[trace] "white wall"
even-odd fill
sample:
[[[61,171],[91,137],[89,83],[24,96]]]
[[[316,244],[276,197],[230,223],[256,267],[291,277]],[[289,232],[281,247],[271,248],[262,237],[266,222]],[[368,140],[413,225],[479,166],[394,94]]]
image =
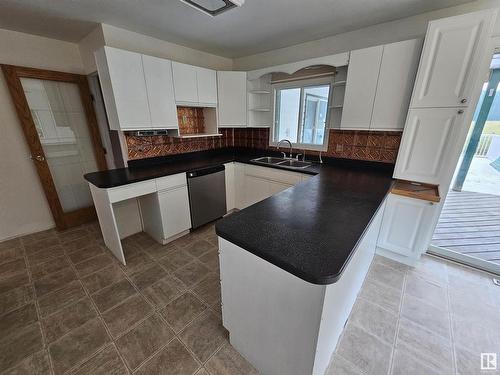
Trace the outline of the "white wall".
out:
[[[53,227],[54,223],[44,194],[33,163],[29,158],[30,154],[17,117],[3,74],[0,74],[0,125],[1,129],[0,144],[0,240],[23,234],[44,230]],[[76,44],[0,29],[0,63],[77,73],[83,73],[83,68],[78,47]]]
[[[87,75],[93,73],[97,71],[94,54],[96,50],[105,45],[105,42],[103,30],[101,23],[96,28],[85,37],[78,43],[80,53],[85,72]]]
[[[488,8],[500,7],[500,0],[480,0],[479,1],[426,13],[390,22],[384,23],[329,37],[267,52],[234,59],[232,67],[236,70],[251,70],[308,59],[371,46],[395,42],[424,36],[427,28],[427,23],[431,20],[465,13]],[[494,35],[500,35],[500,16],[496,24]]]

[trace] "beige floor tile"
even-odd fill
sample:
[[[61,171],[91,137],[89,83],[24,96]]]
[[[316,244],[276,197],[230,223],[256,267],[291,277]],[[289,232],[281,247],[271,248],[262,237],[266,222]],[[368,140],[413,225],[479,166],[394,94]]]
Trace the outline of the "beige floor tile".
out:
[[[145,249],[144,248],[144,252],[154,259],[158,259],[163,257],[169,253],[171,251],[176,249],[176,247],[173,243],[169,243],[165,245],[160,245],[162,244],[155,243],[155,244]]]
[[[455,348],[456,374],[459,375],[465,375],[488,374],[496,375],[500,374],[500,368],[497,368],[497,370],[485,370],[481,371],[480,367],[481,363],[481,350],[476,350],[470,351],[466,349],[456,345]]]
[[[204,239],[199,239],[185,246],[184,249],[186,252],[195,257],[199,257],[204,254],[205,254],[210,251],[216,251],[216,250],[213,244]]]
[[[24,255],[21,247],[7,247],[3,248],[0,248],[0,265],[14,261],[20,259],[22,259]]]
[[[224,343],[227,341],[227,331],[223,328],[221,323],[213,313],[204,313],[203,315],[197,318],[181,332],[179,336],[182,340],[191,350],[202,363],[208,360],[213,353]]]
[[[177,270],[174,274],[180,280],[189,287],[190,287],[204,279],[208,275],[210,271],[206,266],[199,262],[196,260]]]
[[[402,346],[395,350],[393,362],[392,375],[420,375],[424,374],[429,375],[439,375],[440,373],[428,367],[422,362],[416,360],[414,356]]]
[[[191,293],[187,292],[176,299],[169,304],[160,312],[176,333],[177,332],[181,331],[186,325],[206,310],[206,306]]]
[[[54,314],[42,320],[42,325],[47,342],[53,342],[72,330],[81,326],[90,320],[96,317],[97,315],[89,299],[85,298],[77,302],[60,310]]]
[[[147,297],[149,301],[158,307],[162,307],[166,305],[186,290],[185,285],[175,277],[170,275],[165,276],[165,277],[149,287],[143,290],[143,294]]]
[[[203,255],[198,258],[200,262],[204,264],[212,270],[218,270],[219,268],[219,255],[217,250],[213,250]]]
[[[448,310],[448,300],[447,296],[446,287],[429,281],[421,277],[414,274],[409,274],[407,277],[406,284],[405,293],[412,296],[420,299],[442,310]]]
[[[49,237],[28,243],[24,244],[24,247],[26,251],[27,255],[32,255],[50,248],[60,245],[60,240],[55,236],[49,236]]]
[[[83,277],[104,268],[115,262],[108,254],[102,254],[89,259],[80,263],[75,264],[75,268],[81,277]]]
[[[411,273],[415,273],[419,276],[429,281],[441,284],[448,284],[448,270],[446,262],[435,257],[424,255],[417,263],[414,268],[409,271]]]
[[[157,244],[157,242],[145,232],[140,232],[140,233],[133,235],[133,239],[142,250],[146,249]]]
[[[19,308],[25,305],[30,302],[34,299],[34,295],[32,287],[28,285],[17,287],[1,294],[0,295],[0,316],[8,312]]]
[[[60,271],[71,266],[65,254],[64,256],[57,257],[47,262],[29,266],[30,267],[32,279],[36,280],[41,278],[52,273]]]
[[[37,312],[34,303],[30,303],[16,310],[14,310],[0,317],[0,338],[5,338],[19,331],[38,320]]]
[[[131,274],[130,277],[136,286],[141,290],[146,288],[150,286],[164,277],[167,276],[167,272],[161,267],[157,264],[154,264],[153,266],[140,271],[136,273]]]
[[[375,281],[372,279],[367,278],[364,283],[362,288],[359,294],[359,296],[388,310],[392,312],[397,314],[399,312],[402,295],[402,289],[398,289],[390,287]]]
[[[129,275],[140,271],[148,268],[154,265],[153,259],[145,253],[141,251],[137,251],[126,257],[126,266],[121,266],[124,272]]]
[[[30,325],[10,336],[0,338],[0,372],[12,367],[22,360],[35,353],[41,350],[43,346],[41,330],[38,322],[37,322]]]
[[[2,375],[48,375],[52,374],[48,354],[44,349],[28,357],[20,362],[12,368],[4,373]]]
[[[201,281],[192,288],[193,292],[198,296],[205,302],[210,305],[218,302],[221,298],[221,288],[219,276],[215,274],[209,274],[206,278]]]
[[[213,356],[210,359],[205,365],[205,368],[213,375],[259,375],[255,368],[238,353],[230,344],[227,344]]]
[[[89,358],[101,348],[110,340],[102,324],[99,319],[92,319],[83,325],[73,330],[68,334],[64,336],[60,339],[49,345],[49,351],[53,364],[55,375],[61,374]]]
[[[128,374],[128,371],[125,366],[113,345],[110,345],[87,361],[75,370],[74,375],[117,375]]]
[[[325,375],[364,375],[354,365],[340,356],[335,354]]]
[[[21,241],[23,244],[25,246],[34,242],[41,241],[39,240],[50,238],[55,238],[57,237],[55,229],[50,229],[45,231],[37,232],[32,234],[26,235],[21,238]]]
[[[20,238],[13,238],[13,239],[1,241],[0,244],[0,255],[2,252],[2,250],[5,250],[13,248],[20,248],[23,246]]]
[[[401,318],[399,328],[396,347],[405,347],[412,355],[417,360],[424,363],[433,369],[444,374],[451,373],[450,369],[453,368],[451,341],[429,330],[404,318]]]
[[[92,295],[92,299],[93,299],[100,312],[102,313],[117,305],[133,295],[137,294],[137,292],[130,282],[126,278],[116,283],[106,287],[102,289],[98,292]]]
[[[363,299],[358,299],[349,319],[349,321],[362,329],[382,340],[389,345],[393,345],[396,333],[398,319],[397,315],[382,308],[377,305]]]
[[[498,336],[500,331],[500,324],[493,324],[487,320],[479,321],[461,317],[456,315],[452,315],[452,326],[454,342],[458,345],[471,351],[490,352],[496,352],[500,350],[500,347],[496,345]]]
[[[99,245],[95,244],[90,244],[84,248],[71,253],[68,255],[70,259],[73,263],[79,263],[98,255],[104,254],[105,251],[106,250]]]
[[[410,267],[406,265],[388,258],[379,255],[375,255],[373,262],[375,264],[380,264],[391,268],[395,270],[400,272],[405,273],[410,270]]]
[[[78,228],[73,228],[68,230],[62,231],[57,233],[57,236],[61,242],[62,243],[67,243],[83,237],[87,237],[88,235],[88,231],[80,227],[76,227]]]
[[[57,311],[65,307],[70,305],[86,296],[84,291],[81,286],[79,281],[73,281],[65,287],[53,292],[46,295],[38,300],[39,304],[40,312],[41,316],[44,317]]]
[[[396,270],[395,269],[379,263],[372,263],[369,271],[367,277],[368,279],[372,279],[379,283],[386,285],[399,290],[402,289],[404,281],[405,275],[404,273]]]
[[[90,293],[94,293],[112,284],[116,283],[125,279],[125,275],[119,266],[114,264],[109,266],[87,276],[82,279],[82,283],[87,289]]]
[[[447,339],[450,339],[450,321],[448,311],[437,308],[413,296],[406,294],[403,298],[403,303],[401,312],[401,316],[405,317],[413,322],[425,327],[431,331],[440,335]]]
[[[75,272],[70,268],[66,268],[58,272],[52,273],[51,274],[39,279],[34,282],[34,287],[38,299],[45,295],[56,290],[60,289],[68,284],[73,281],[77,279]]]
[[[151,306],[139,295],[134,295],[120,304],[109,310],[102,315],[108,328],[112,336],[116,338],[133,327],[136,324],[148,316],[153,310]]]
[[[88,234],[86,236],[75,239],[68,242],[66,242],[62,245],[65,250],[68,254],[73,254],[71,253],[77,252],[85,248],[96,244],[97,243],[95,239],[92,235]]]
[[[176,339],[174,339],[163,349],[147,362],[139,368],[136,374],[145,375],[153,374],[162,375],[191,375],[199,368],[199,364],[180,342]]]
[[[130,368],[135,369],[155,352],[168,343],[174,336],[173,332],[157,315],[153,315],[133,329],[121,337],[116,341],[116,345]]]
[[[65,251],[61,245],[57,245],[52,247],[44,249],[33,254],[27,254],[28,263],[32,266],[42,263],[50,261],[53,259],[64,255]]]

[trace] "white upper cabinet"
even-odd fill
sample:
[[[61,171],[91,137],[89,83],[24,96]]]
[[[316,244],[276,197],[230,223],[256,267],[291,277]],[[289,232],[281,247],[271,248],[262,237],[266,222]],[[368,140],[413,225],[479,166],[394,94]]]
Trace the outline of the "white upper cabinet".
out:
[[[474,72],[478,68],[484,46],[490,33],[494,12],[487,10],[433,21],[429,23],[411,104],[411,108],[424,107],[448,107],[467,106],[469,101],[475,76]]]
[[[151,128],[151,119],[149,109],[147,90],[145,80],[141,54],[105,46],[95,53],[96,61],[104,100],[106,107],[110,128],[113,130],[134,130]]]
[[[193,66],[176,62],[172,62],[173,72],[173,78],[176,104],[183,105],[214,107],[217,105],[217,84],[216,71],[209,69]]]
[[[245,127],[247,124],[247,77],[246,72],[218,71],[217,74],[218,101],[218,111],[219,127]]]
[[[448,168],[452,155],[451,148],[456,144],[463,122],[463,110],[456,108],[423,108],[419,109],[411,109],[409,112],[396,163],[394,173],[394,178],[440,185],[443,174],[443,168]]]
[[[145,79],[146,83],[149,104],[152,127],[161,129],[174,128],[178,128],[177,111],[175,101],[172,74],[172,64],[170,60],[163,59],[146,55],[142,55]]]
[[[196,67],[191,65],[179,63],[174,61],[172,62],[173,76],[174,89],[175,95],[175,99],[177,103],[198,103],[198,89],[197,80]]]
[[[370,125],[377,84],[378,77],[383,51],[383,46],[376,46],[374,47],[351,51],[349,61],[341,124],[341,129],[368,129]]]
[[[197,79],[198,102],[204,106],[217,106],[217,84],[216,71],[214,70],[198,67],[196,67]]]
[[[400,42],[384,45],[382,58],[370,126],[370,130],[400,130],[404,128],[406,118],[416,74],[422,45],[422,39],[413,39]]]

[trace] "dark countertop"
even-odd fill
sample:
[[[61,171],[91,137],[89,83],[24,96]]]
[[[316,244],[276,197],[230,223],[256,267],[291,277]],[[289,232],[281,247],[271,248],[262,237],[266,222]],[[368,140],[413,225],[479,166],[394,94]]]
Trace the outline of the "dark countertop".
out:
[[[306,281],[315,284],[331,284],[338,280],[351,257],[358,242],[392,185],[392,165],[377,163],[332,159],[323,164],[317,164],[305,170],[293,171],[317,175],[308,180],[220,220],[216,223],[216,231],[219,236]],[[249,159],[272,154],[266,151],[244,152],[229,149],[217,152],[196,153],[185,157],[180,156],[157,159],[154,166],[148,161],[134,163],[133,167],[86,174],[85,179],[98,187],[108,188],[233,161],[253,164]]]

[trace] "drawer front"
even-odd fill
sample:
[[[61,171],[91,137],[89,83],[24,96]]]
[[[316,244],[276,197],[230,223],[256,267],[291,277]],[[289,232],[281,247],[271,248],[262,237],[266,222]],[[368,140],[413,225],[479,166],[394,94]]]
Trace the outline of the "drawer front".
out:
[[[141,182],[135,183],[113,188],[108,190],[109,199],[111,203],[113,203],[140,196],[156,192],[157,190],[155,180],[148,180]]]
[[[183,186],[187,185],[186,174],[187,173],[180,173],[174,175],[162,177],[156,179],[156,184],[158,191],[175,188],[176,187]]]
[[[251,165],[247,165],[245,170],[245,174],[252,176],[283,183],[293,185],[298,184],[302,179],[301,174],[297,172],[292,172],[280,170],[273,168],[255,166]]]

